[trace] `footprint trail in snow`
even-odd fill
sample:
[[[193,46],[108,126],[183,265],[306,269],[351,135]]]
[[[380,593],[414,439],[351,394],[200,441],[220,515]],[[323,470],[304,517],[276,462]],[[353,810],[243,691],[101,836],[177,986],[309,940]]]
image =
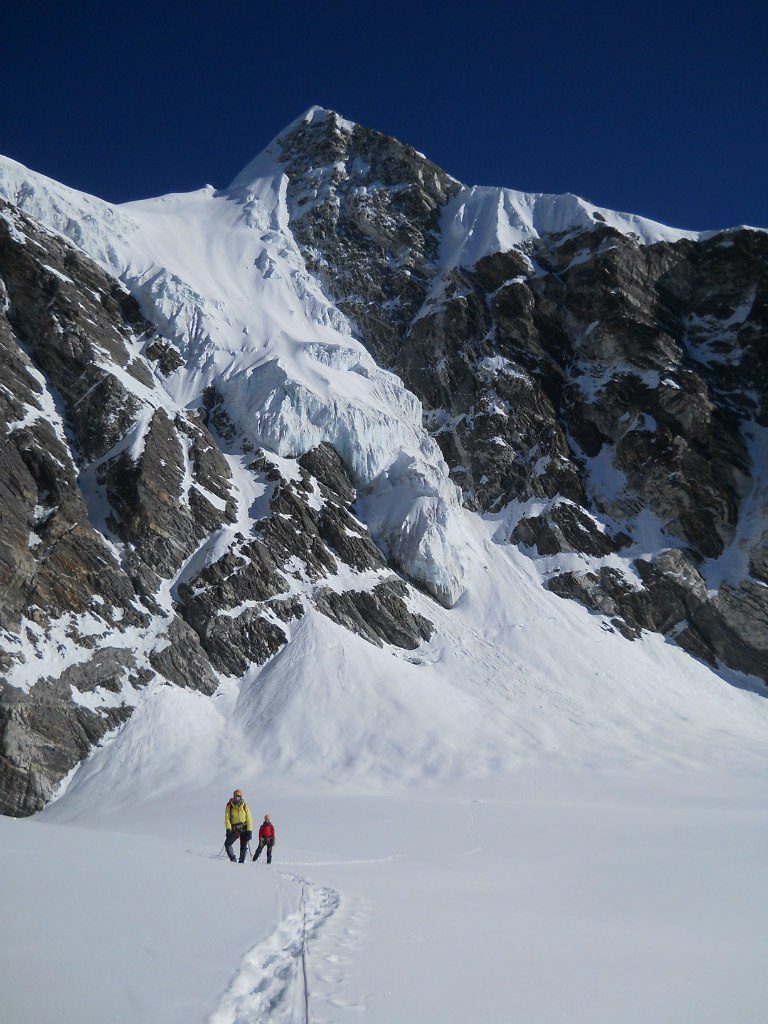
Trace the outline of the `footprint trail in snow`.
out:
[[[278,909],[281,916],[284,905],[295,902],[295,893],[288,887],[299,886],[298,907],[281,920],[273,932],[246,955],[238,971],[215,1011],[209,1018],[209,1024],[259,1024],[267,1021],[279,1024],[319,1024],[326,1019],[323,1010],[329,1004],[336,1009],[341,1009],[330,994],[337,988],[346,959],[343,955],[344,947],[356,944],[358,911],[337,915],[342,900],[335,890],[290,873],[278,872],[275,876],[278,893]],[[337,926],[326,944],[328,951],[317,953],[315,941],[321,928],[334,917]],[[365,1007],[351,1004],[343,1008],[355,1011]],[[349,920],[337,920],[341,916]]]

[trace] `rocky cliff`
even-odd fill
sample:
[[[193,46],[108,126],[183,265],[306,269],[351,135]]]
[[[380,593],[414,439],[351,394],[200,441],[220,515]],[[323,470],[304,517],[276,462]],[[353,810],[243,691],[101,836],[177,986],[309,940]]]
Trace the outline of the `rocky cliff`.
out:
[[[293,125],[225,191],[204,190],[176,211],[174,198],[117,209],[64,189],[8,162],[0,176],[0,431],[0,812],[19,815],[40,809],[79,760],[127,719],[143,687],[181,685],[206,693],[261,666],[291,638],[292,627],[311,607],[374,644],[414,649],[434,628],[413,606],[414,585],[449,607],[463,594],[467,551],[460,528],[463,514],[498,517],[503,542],[519,546],[539,568],[543,585],[560,597],[581,602],[629,641],[656,631],[707,663],[768,680],[768,371],[768,234],[744,228],[696,236],[597,208],[579,199],[466,188],[408,146],[315,108]],[[203,255],[196,260],[172,249],[166,225],[175,214]]]

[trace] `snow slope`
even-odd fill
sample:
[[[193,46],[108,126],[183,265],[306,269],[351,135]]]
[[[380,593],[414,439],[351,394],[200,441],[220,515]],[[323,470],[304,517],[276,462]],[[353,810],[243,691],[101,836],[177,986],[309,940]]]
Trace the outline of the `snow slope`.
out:
[[[503,188],[477,186],[469,188],[465,187],[450,201],[444,215],[442,262],[443,268],[472,267],[484,257],[494,253],[505,252],[545,235],[558,235],[580,229],[585,230],[594,229],[596,221],[605,224],[624,234],[632,234],[642,244],[650,245],[660,241],[674,242],[684,238],[700,239],[704,234],[671,228],[635,215],[619,213],[598,207],[575,195],[552,195],[521,192]]]
[[[328,790],[266,776],[200,778],[198,787],[168,788],[163,796],[137,785],[132,806],[113,811],[109,800],[80,805],[77,826],[51,823],[67,816],[67,798],[37,819],[0,821],[5,913],[15,926],[4,931],[0,1015],[19,1024],[56,1020],[67,1024],[165,1022],[336,1024],[363,1019],[374,1024],[478,1021],[546,1024],[563,1018],[581,1024],[677,1022],[758,1024],[763,1018],[768,985],[761,967],[766,952],[765,784],[721,773],[617,772],[546,769],[531,763],[509,778],[386,793],[360,790],[342,777]],[[279,832],[273,864],[230,865],[220,854],[222,810],[234,777],[260,816],[270,812]]]
[[[414,596],[415,610],[430,615],[437,629],[432,639],[413,652],[386,646],[380,650],[311,609],[293,628],[289,643],[264,666],[251,668],[240,680],[225,680],[212,700],[196,692],[157,684],[138,696],[137,710],[115,739],[76,771],[61,805],[89,806],[108,798],[112,807],[133,803],[137,787],[192,786],[221,771],[234,775],[284,774],[313,786],[344,780],[375,788],[513,774],[529,762],[586,767],[599,763],[623,770],[723,768],[745,776],[762,776],[768,769],[768,703],[748,678],[732,674],[725,680],[655,633],[630,644],[580,605],[562,600],[542,588],[534,564],[510,544],[499,544],[496,536],[507,534],[501,516],[484,520],[465,512],[470,572],[468,592],[453,610],[441,609],[425,596]]]

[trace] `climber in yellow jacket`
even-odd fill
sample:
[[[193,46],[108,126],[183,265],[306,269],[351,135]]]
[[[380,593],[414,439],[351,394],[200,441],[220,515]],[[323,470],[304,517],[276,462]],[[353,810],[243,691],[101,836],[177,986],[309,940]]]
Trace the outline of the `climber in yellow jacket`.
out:
[[[237,862],[233,849],[234,842],[239,838],[240,842],[240,850],[239,863],[245,863],[247,846],[252,836],[253,823],[251,812],[244,800],[242,790],[236,789],[225,807],[225,826],[226,830],[225,847],[230,861]]]

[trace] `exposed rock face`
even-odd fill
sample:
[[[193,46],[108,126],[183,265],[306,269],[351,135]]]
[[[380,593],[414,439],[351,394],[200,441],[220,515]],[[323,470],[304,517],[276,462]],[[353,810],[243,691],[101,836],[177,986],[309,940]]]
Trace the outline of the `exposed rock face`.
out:
[[[450,196],[459,192],[460,184],[411,148],[383,135],[332,116],[301,124],[283,142],[282,154],[289,180],[292,231],[303,248],[308,267],[329,283],[338,307],[353,318],[359,326],[376,360],[389,365],[392,351],[398,349],[404,332],[418,313],[426,297],[432,275],[429,268],[439,252],[440,210]]]
[[[299,460],[300,479],[285,481],[265,454],[250,467],[272,481],[269,515],[256,524],[252,540],[243,538],[222,557],[178,586],[180,614],[193,626],[215,669],[238,677],[252,664],[261,664],[288,641],[290,622],[303,616],[305,608],[298,588],[303,580],[311,583],[317,608],[337,622],[380,646],[381,640],[410,650],[432,635],[429,621],[410,612],[405,601],[409,589],[392,575],[383,556],[351,511],[356,493],[337,454],[329,445],[322,445]],[[318,584],[335,577],[342,565],[376,584],[371,590],[352,588],[339,592]]]
[[[468,508],[495,512],[516,501],[538,510],[519,518],[509,538],[542,556],[577,551],[597,560],[622,552],[620,562],[549,582],[550,588],[615,617],[626,636],[647,628],[673,634],[699,656],[768,679],[768,662],[760,631],[767,609],[765,521],[768,517],[768,490],[758,471],[768,447],[768,373],[765,355],[768,330],[768,234],[746,229],[650,245],[611,226],[596,212],[593,224],[558,233],[540,233],[508,251],[486,254],[474,266],[441,266],[435,237],[458,185],[409,148],[331,117],[304,125],[282,140],[295,235],[336,301],[355,319],[361,338],[378,360],[398,374],[423,402],[426,423],[439,443]],[[746,549],[748,578],[711,585],[680,581],[674,621],[668,599],[669,573],[642,573],[636,564],[650,519],[656,524],[658,554],[667,549],[697,566],[704,578],[723,578],[717,564]],[[633,597],[616,600],[616,586]]]
[[[429,640],[432,634],[432,624],[420,614],[410,613],[404,605],[403,598],[407,596],[407,587],[399,580],[391,577],[369,591],[348,591],[340,593],[325,588],[318,593],[317,608],[335,621],[381,647],[384,642],[407,649],[417,648],[421,640]]]
[[[109,708],[99,714],[77,706],[66,696],[51,692],[41,683],[29,696],[3,682],[0,686],[0,807],[0,813],[15,816],[25,816],[41,808],[54,794],[57,784],[89,751],[107,732],[122,723],[131,712],[127,706]],[[43,686],[44,692],[38,696],[34,691]]]
[[[598,522],[577,505],[563,501],[553,505],[547,514],[527,517],[520,520],[510,536],[512,541],[530,548],[534,548],[539,555],[552,555],[562,552],[579,552],[598,557],[619,551],[623,545],[629,542],[627,535],[619,533],[615,537],[600,530]]]

